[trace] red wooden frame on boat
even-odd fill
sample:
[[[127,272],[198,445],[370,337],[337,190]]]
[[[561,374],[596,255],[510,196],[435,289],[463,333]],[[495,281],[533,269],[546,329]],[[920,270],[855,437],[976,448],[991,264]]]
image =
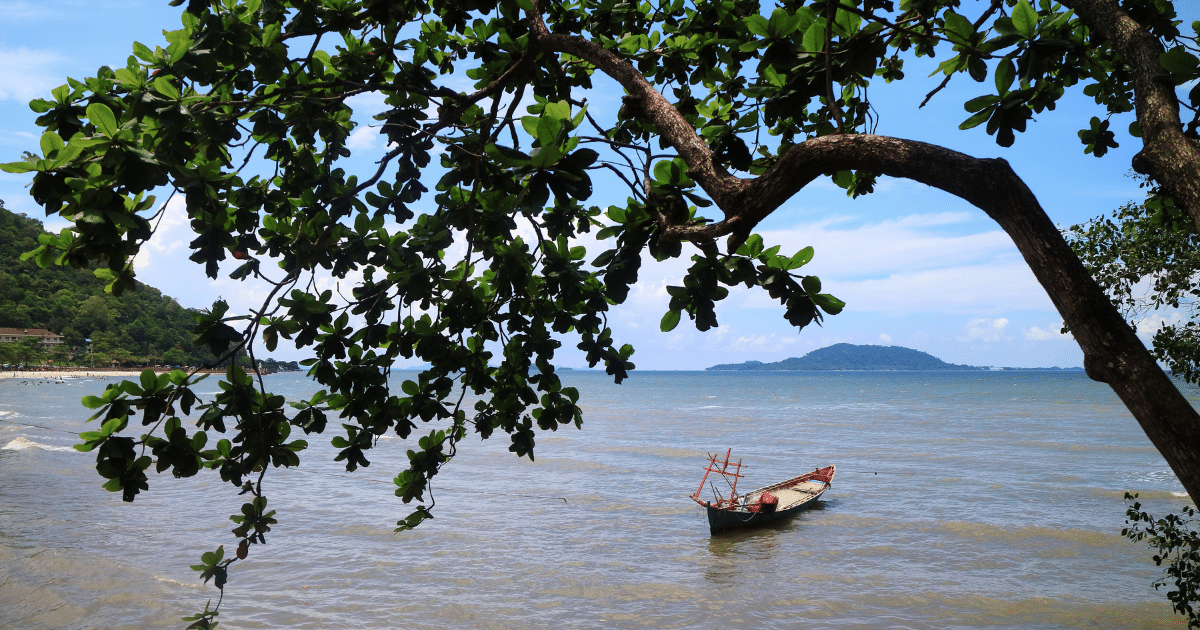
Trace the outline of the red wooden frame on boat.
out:
[[[731,494],[729,499],[723,499],[714,487],[714,493],[717,499],[714,507],[721,509],[735,508],[739,499],[736,492],[737,480],[745,476],[740,472],[744,466],[740,459],[731,465],[735,468],[734,472],[728,470],[731,464],[729,460],[731,453],[731,446],[727,451],[724,461],[718,462],[717,455],[709,453],[710,461],[704,469],[705,474],[696,493],[690,496],[697,502],[703,504],[699,498],[710,472],[715,472],[722,475],[727,481],[730,477],[734,478],[731,484]]]

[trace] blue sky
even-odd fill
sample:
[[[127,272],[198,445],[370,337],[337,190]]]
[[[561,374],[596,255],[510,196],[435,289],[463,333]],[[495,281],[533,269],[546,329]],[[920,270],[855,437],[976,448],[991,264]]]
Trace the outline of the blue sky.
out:
[[[760,291],[734,290],[717,311],[721,327],[701,334],[684,321],[671,333],[660,333],[657,326],[668,302],[665,285],[679,284],[687,259],[647,265],[628,302],[609,316],[618,340],[636,346],[635,362],[640,369],[699,369],[718,363],[779,360],[839,342],[908,346],[956,363],[1024,367],[1081,366],[1083,356],[1074,342],[1058,333],[1062,320],[1006,235],[984,213],[948,194],[903,180],[882,179],[875,194],[852,201],[829,182],[815,182],[759,225],[764,239],[790,253],[812,244],[817,254],[805,271],[820,276],[825,289],[849,303],[844,313],[798,332],[784,322],[781,308]],[[1000,148],[980,127],[964,132],[956,127],[967,115],[961,103],[990,91],[991,82],[979,84],[959,75],[923,109],[916,107],[941,77],[926,78],[937,61],[908,62],[905,81],[872,87],[871,96],[881,118],[878,133],[939,144],[978,157],[1003,157],[1030,186],[1054,222],[1064,227],[1104,214],[1141,195],[1135,181],[1127,177],[1130,160],[1141,144],[1124,132],[1132,117],[1115,117],[1111,125],[1121,146],[1101,160],[1086,154],[1075,132],[1104,111],[1074,87],[1054,112],[1041,113],[1011,149]],[[0,161],[17,160],[23,150],[35,150],[40,132],[26,103],[73,77],[92,76],[100,65],[123,66],[135,39],[152,47],[163,43],[161,31],[178,29],[180,11],[163,0],[5,0],[0,3]],[[187,261],[190,233],[180,203],[171,205],[154,239],[137,260],[138,277],[188,306],[202,308],[219,296],[244,313],[264,288],[260,285],[204,277],[202,268]],[[365,172],[383,145],[369,124],[381,100],[367,96],[355,101],[357,129],[352,145],[365,156],[357,163]],[[0,174],[0,197],[10,209],[46,220],[27,193],[28,175]],[[620,88],[599,91],[589,97],[593,113],[611,115],[619,105]],[[581,356],[567,344],[561,358],[562,365],[583,367]],[[621,202],[625,196],[607,198],[600,192],[589,201],[599,205]],[[301,358],[305,352],[279,349],[276,358]],[[970,17],[982,10],[965,1],[963,12]],[[47,219],[47,228],[58,230],[63,223]],[[589,258],[606,248],[589,245]],[[1144,338],[1157,326],[1146,323]]]

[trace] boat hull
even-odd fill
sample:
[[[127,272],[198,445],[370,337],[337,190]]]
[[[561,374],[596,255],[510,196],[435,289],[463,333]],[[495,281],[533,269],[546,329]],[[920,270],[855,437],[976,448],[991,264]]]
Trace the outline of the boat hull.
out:
[[[822,492],[800,503],[783,510],[779,510],[771,512],[752,511],[744,509],[731,510],[714,508],[710,503],[705,503],[711,533],[716,534],[731,529],[758,525],[790,517],[815,505],[823,493]]]

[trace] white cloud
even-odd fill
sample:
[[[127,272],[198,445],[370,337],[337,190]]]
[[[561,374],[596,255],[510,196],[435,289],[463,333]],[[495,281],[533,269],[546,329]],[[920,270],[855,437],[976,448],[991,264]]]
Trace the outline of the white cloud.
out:
[[[352,96],[346,99],[345,103],[354,111],[356,119],[363,120],[372,120],[373,116],[389,109],[385,101],[386,97],[382,92],[367,92]]]
[[[1152,315],[1141,320],[1137,324],[1136,331],[1139,337],[1150,338],[1164,326],[1175,326],[1184,323],[1184,318],[1178,311],[1170,310],[1166,317],[1158,313]]]
[[[1002,317],[997,319],[977,318],[971,319],[964,328],[966,337],[959,337],[959,341],[970,341],[997,342],[1004,339],[1003,333],[1010,320]]]
[[[353,150],[366,150],[374,148],[380,131],[374,127],[366,125],[360,125],[351,133],[346,142],[346,146]]]
[[[976,218],[965,211],[913,215],[854,227],[837,227],[851,222],[851,217],[839,216],[783,230],[771,230],[760,232],[768,244],[781,244],[784,253],[791,253],[807,245],[814,246],[815,257],[803,272],[849,279],[973,264],[1000,259],[1019,261],[1019,256],[1010,238],[999,229],[967,234],[954,234],[963,231],[962,226]]]
[[[881,342],[885,344],[892,344],[893,340],[891,336],[885,333],[881,333],[878,337]]]
[[[1018,309],[1052,309],[1052,304],[1027,268],[1014,262],[997,264],[953,266],[910,273],[895,273],[882,278],[853,281],[839,281],[836,276],[822,275],[823,291],[834,294],[848,304],[847,308],[857,312],[884,312],[891,313],[932,312],[993,313],[999,310]]]
[[[195,237],[190,228],[184,199],[180,196],[174,196],[168,201],[156,227],[154,237],[143,244],[134,262],[135,272],[140,274],[156,265],[174,266],[171,261],[187,258],[188,254],[183,250]]]
[[[0,99],[12,99],[27,101],[41,97],[48,98],[51,90],[65,81],[54,69],[66,59],[57,52],[33,50],[23,47],[19,48],[0,48]]]
[[[1071,334],[1061,334],[1062,322],[1056,324],[1051,324],[1043,328],[1036,326],[1032,326],[1025,331],[1024,336],[1026,340],[1037,341],[1071,339]]]
[[[66,15],[62,8],[45,2],[35,3],[24,0],[6,0],[0,7],[0,24],[7,24],[28,23],[32,21],[43,20],[54,17],[62,17]]]
[[[953,312],[986,314],[1014,310],[1053,310],[1053,306],[1007,235],[999,230],[969,232],[975,215],[967,212],[947,212],[914,215],[852,227],[850,217],[835,217],[783,230],[761,232],[767,244],[782,244],[784,254],[812,245],[816,256],[799,272],[820,276],[824,290],[847,302],[849,311],[901,313],[922,312]],[[744,308],[775,308],[778,304],[759,292],[747,293],[738,305]]]
[[[795,344],[796,339],[788,337],[783,337],[774,333],[769,334],[751,335],[742,335],[733,340],[727,347],[731,351],[754,351],[781,352],[788,346]]]

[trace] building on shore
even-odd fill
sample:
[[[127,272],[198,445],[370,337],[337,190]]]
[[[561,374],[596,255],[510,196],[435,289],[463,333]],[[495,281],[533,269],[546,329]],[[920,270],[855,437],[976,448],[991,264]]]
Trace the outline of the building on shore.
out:
[[[57,334],[45,329],[34,329],[10,328],[0,327],[0,343],[16,343],[20,342],[24,339],[32,337],[40,338],[40,346],[48,349],[53,348],[63,343],[63,336]]]

